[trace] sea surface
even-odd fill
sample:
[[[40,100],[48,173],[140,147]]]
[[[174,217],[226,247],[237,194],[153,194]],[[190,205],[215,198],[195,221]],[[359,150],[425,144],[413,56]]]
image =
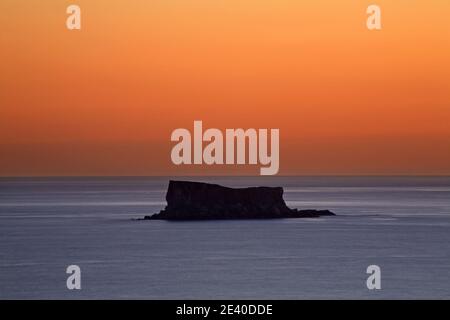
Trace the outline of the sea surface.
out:
[[[132,220],[158,211],[164,207],[168,177],[98,177],[90,178],[0,178],[0,298],[59,299],[105,298],[122,299],[309,299],[344,298],[371,299],[450,298],[450,177],[201,177],[176,179],[212,182],[234,187],[267,185],[285,187],[284,198],[289,206],[297,208],[331,209],[337,216],[312,219],[174,222]],[[68,290],[66,286],[66,267],[77,264],[81,269],[81,290]],[[369,290],[366,285],[368,265],[378,265],[381,270],[381,290]]]

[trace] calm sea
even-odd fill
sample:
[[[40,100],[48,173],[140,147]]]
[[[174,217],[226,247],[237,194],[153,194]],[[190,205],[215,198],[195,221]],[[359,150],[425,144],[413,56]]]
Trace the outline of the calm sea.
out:
[[[131,219],[156,212],[164,207],[168,178],[117,178],[0,178],[0,298],[141,298],[145,299],[202,298],[270,299],[339,298],[450,298],[450,177],[234,177],[194,178],[198,181],[214,182],[229,186],[284,186],[284,198],[290,207],[331,209],[339,216],[316,219],[293,219],[249,221],[213,221],[191,222],[135,221]],[[81,269],[82,290],[66,289],[66,267],[77,264]],[[366,267],[377,264],[381,269],[381,290],[368,290],[366,286]]]

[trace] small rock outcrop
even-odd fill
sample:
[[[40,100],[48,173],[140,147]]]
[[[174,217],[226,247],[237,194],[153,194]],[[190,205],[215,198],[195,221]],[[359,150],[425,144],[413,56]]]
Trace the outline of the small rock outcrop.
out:
[[[261,187],[239,188],[230,188],[219,185],[199,182],[181,181],[174,181],[170,180],[167,195],[166,193],[167,206],[158,213],[153,215],[144,217],[145,220],[195,220],[218,219],[263,219],[286,218],[305,218],[335,215],[330,210],[302,210],[292,209],[287,206],[283,199],[283,188],[279,187]]]

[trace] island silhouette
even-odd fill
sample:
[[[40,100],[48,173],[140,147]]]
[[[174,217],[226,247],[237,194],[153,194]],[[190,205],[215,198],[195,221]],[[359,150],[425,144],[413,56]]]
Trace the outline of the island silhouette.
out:
[[[240,219],[266,219],[289,218],[314,218],[322,216],[334,216],[335,214],[328,210],[316,210],[310,209],[304,210],[292,209],[287,206],[283,198],[283,187],[262,187],[232,188],[214,184],[200,182],[186,181],[178,181],[170,180],[166,196],[167,206],[158,213],[144,217],[143,220],[199,220]]]

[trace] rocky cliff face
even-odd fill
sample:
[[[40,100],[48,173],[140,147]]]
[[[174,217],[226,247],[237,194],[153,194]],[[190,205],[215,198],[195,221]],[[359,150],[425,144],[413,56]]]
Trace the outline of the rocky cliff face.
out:
[[[151,216],[146,216],[145,219],[186,220],[223,219],[256,219],[289,218],[316,217],[324,215],[335,215],[327,210],[304,210],[290,209],[285,203],[283,199],[283,188],[279,187],[261,187],[239,188],[229,188],[218,185],[198,182],[180,181],[170,181],[166,196],[167,204],[166,208],[159,213]]]

